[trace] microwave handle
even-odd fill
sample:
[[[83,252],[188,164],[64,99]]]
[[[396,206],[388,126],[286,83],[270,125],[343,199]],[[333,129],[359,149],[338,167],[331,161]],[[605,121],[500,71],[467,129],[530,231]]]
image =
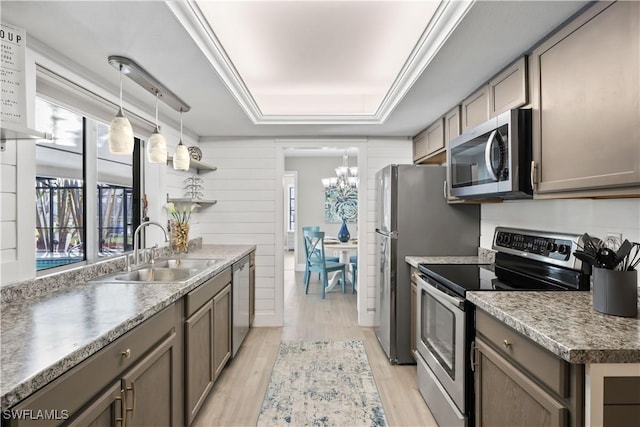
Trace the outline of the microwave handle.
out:
[[[485,150],[485,161],[487,170],[493,180],[497,182],[498,180],[495,169],[493,167],[491,160],[491,152],[493,145],[496,141],[495,138],[497,130],[494,129],[491,133],[487,142]]]

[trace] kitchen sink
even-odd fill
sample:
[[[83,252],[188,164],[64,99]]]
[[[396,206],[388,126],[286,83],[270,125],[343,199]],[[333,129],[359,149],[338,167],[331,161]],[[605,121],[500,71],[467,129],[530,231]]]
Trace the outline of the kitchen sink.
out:
[[[201,270],[205,268],[209,267],[215,264],[219,260],[212,259],[174,258],[172,259],[164,259],[156,260],[154,266],[157,268],[171,268],[196,269]]]
[[[177,283],[185,281],[219,261],[220,260],[214,259],[173,258],[156,260],[154,264],[143,264],[131,271],[120,272],[100,277],[90,280],[90,282],[133,283]]]
[[[115,276],[114,279],[118,281],[131,282],[179,282],[187,279],[198,273],[201,270],[192,268],[163,268],[153,267],[151,268],[145,268],[121,274]]]

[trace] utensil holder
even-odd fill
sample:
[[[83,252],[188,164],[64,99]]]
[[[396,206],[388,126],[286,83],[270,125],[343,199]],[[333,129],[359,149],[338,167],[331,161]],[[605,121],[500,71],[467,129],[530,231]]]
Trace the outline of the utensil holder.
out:
[[[638,313],[638,294],[637,271],[618,271],[594,267],[593,270],[593,307],[596,311],[607,314],[624,317],[636,317]]]

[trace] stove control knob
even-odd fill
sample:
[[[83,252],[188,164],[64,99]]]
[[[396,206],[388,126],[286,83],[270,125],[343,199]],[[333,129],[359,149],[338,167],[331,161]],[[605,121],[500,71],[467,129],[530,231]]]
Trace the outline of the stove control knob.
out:
[[[569,246],[565,245],[560,245],[558,249],[558,252],[563,255],[568,253],[569,251]]]
[[[550,252],[554,252],[558,250],[558,245],[552,241],[548,241],[550,242],[547,242],[546,249]]]

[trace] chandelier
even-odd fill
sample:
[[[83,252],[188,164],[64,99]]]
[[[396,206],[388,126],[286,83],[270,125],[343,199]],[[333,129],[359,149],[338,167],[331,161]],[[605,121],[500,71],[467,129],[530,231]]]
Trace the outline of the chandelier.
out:
[[[342,159],[342,166],[340,166],[335,169],[336,177],[324,178],[321,180],[325,189],[332,190],[343,196],[355,191],[358,187],[358,167],[348,167],[348,155],[346,149]]]

